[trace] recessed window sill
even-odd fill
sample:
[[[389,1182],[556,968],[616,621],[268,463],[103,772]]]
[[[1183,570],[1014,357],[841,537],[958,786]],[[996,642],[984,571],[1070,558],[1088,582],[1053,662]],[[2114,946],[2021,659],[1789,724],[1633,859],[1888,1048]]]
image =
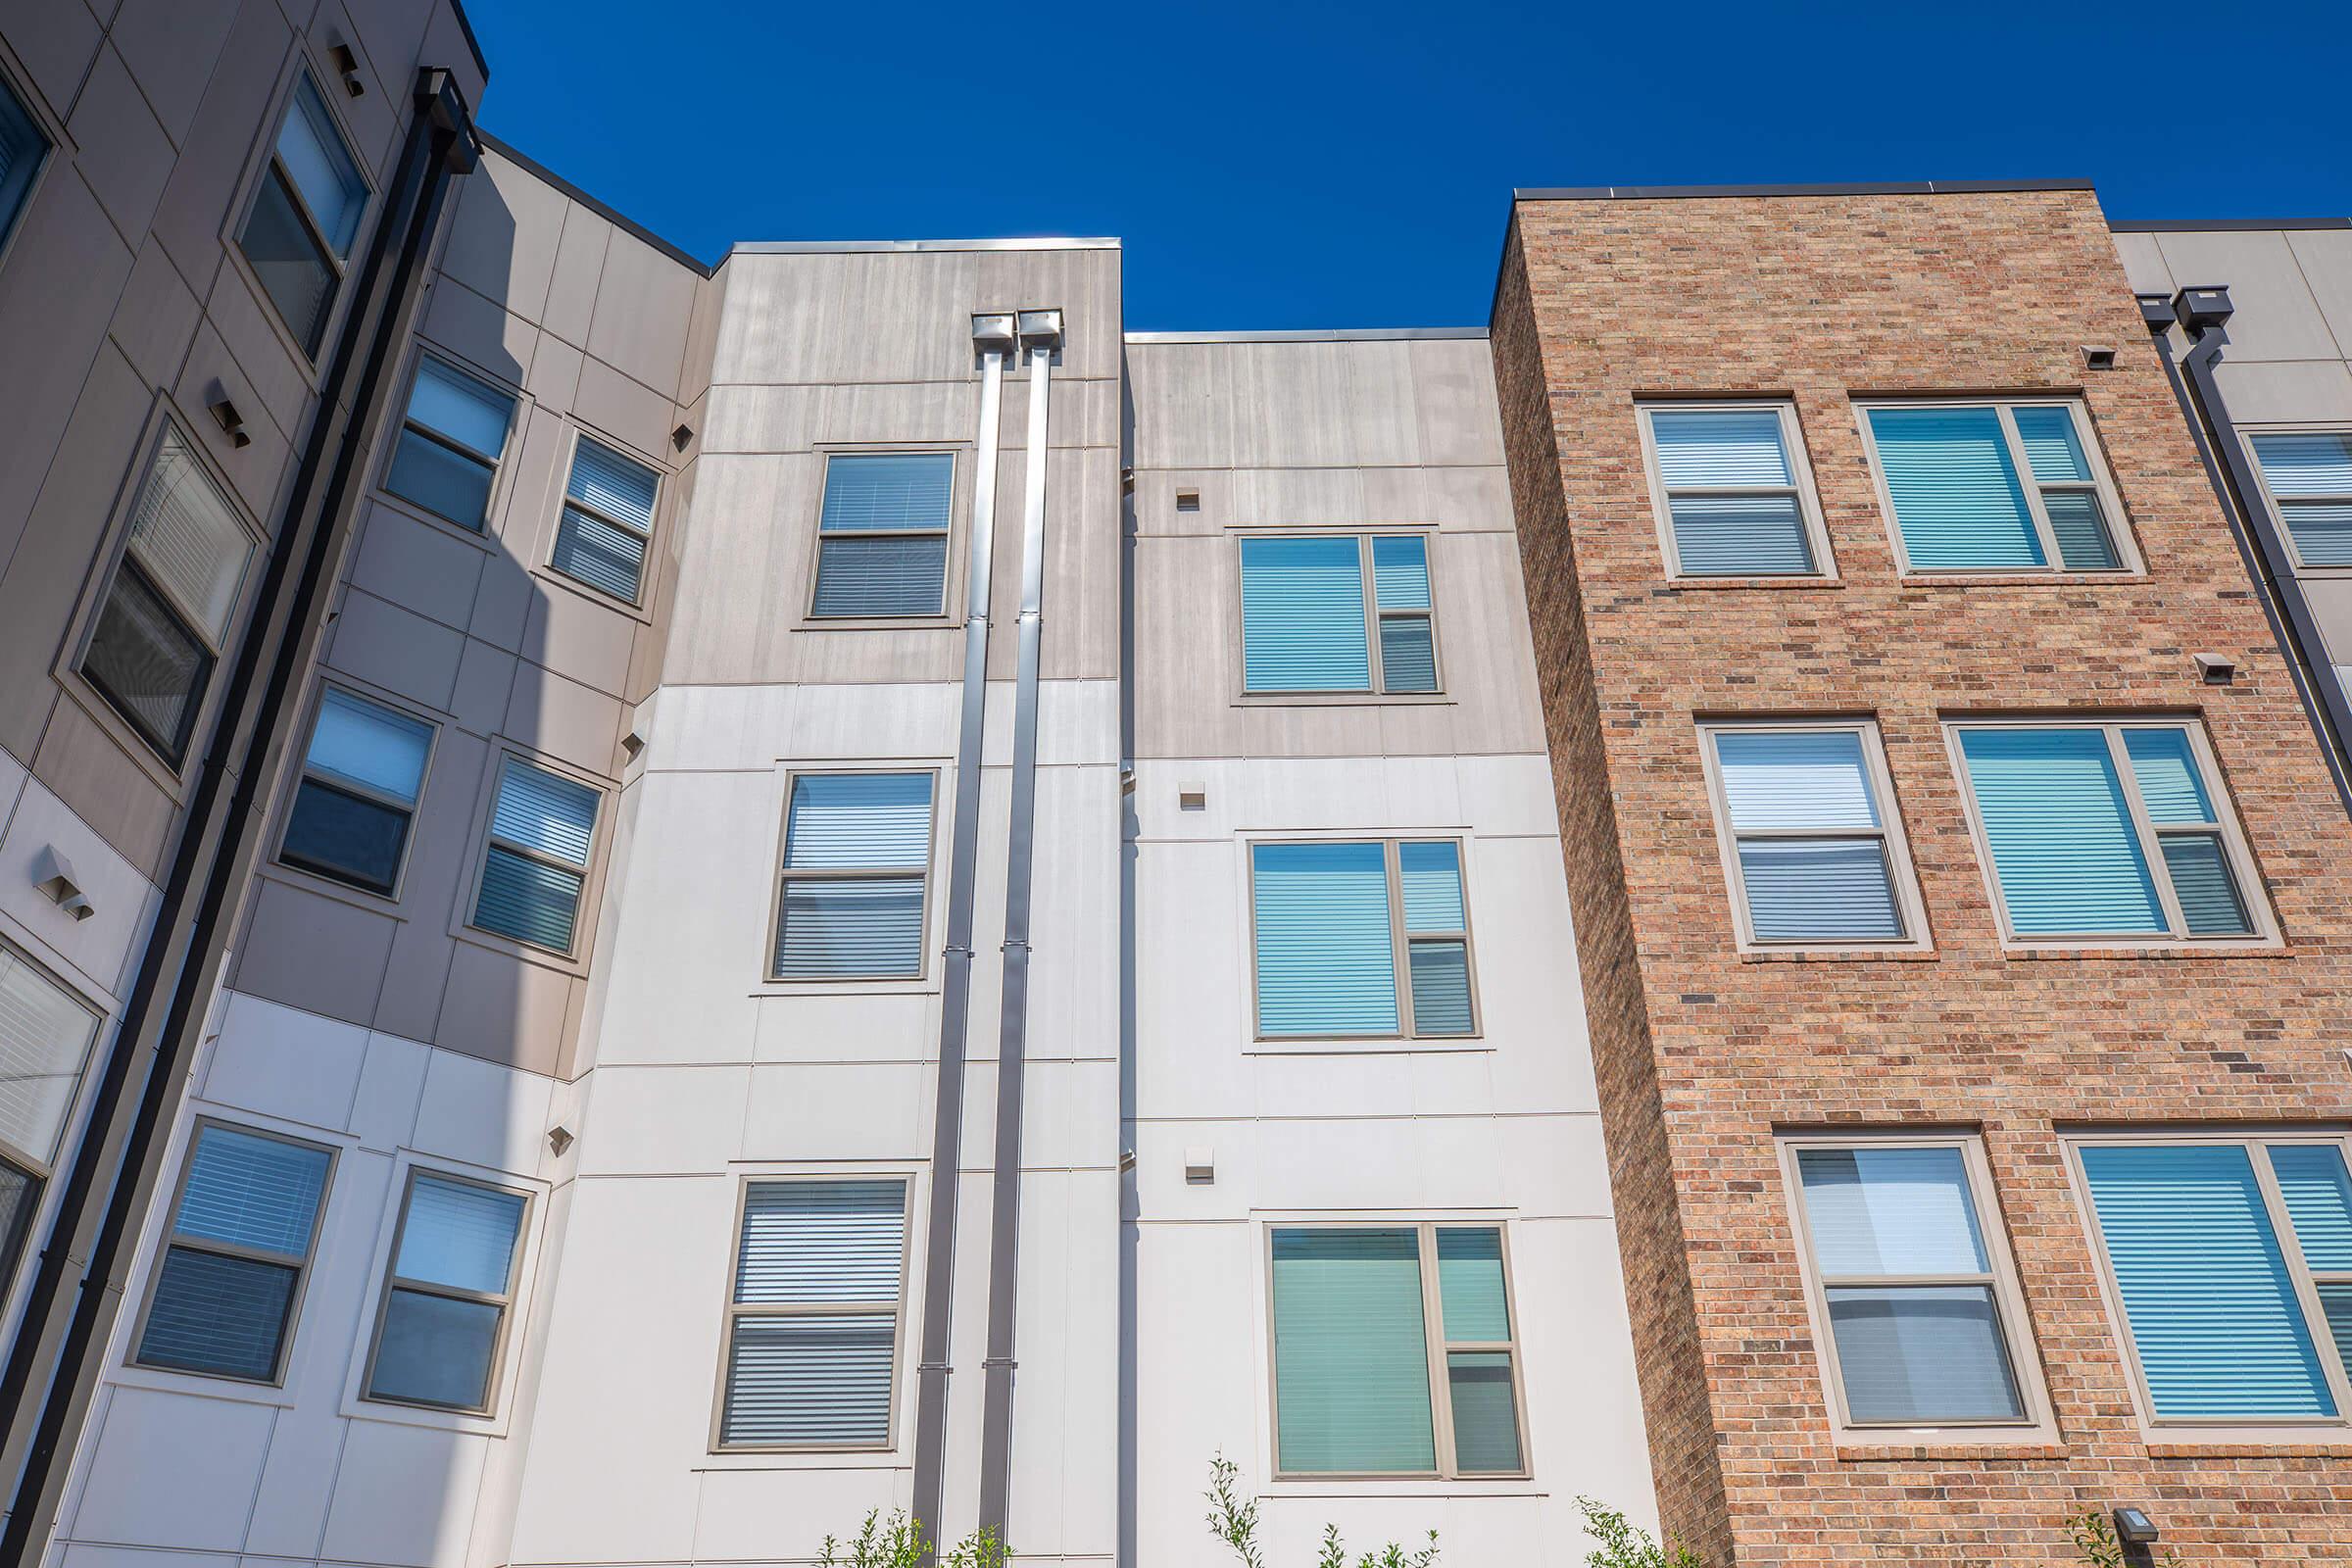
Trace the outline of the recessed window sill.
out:
[[[1924,947],[1854,948],[1824,947],[1781,949],[1742,949],[1739,954],[1739,961],[1745,963],[1820,962],[1917,962],[1936,960],[1940,956],[1936,949]]]
[[[2069,1451],[2063,1443],[2044,1437],[2011,1431],[1987,1431],[1981,1437],[1971,1437],[1965,1430],[1951,1429],[1919,1434],[1906,1442],[1896,1433],[1874,1434],[1855,1432],[1841,1434],[1837,1441],[1836,1458],[1839,1463],[2024,1461],[2040,1462],[2065,1459]]]
[[[1393,706],[1452,706],[1455,701],[1448,693],[1243,693],[1231,706],[1238,708],[1351,708]]]
[[[1426,1476],[1396,1477],[1312,1477],[1277,1478],[1267,1483],[1262,1495],[1270,1497],[1357,1499],[1369,1495],[1411,1497],[1522,1497],[1550,1495],[1549,1489],[1527,1477],[1458,1478],[1450,1480]]]
[[[2004,946],[2004,957],[2027,961],[2069,960],[2229,959],[2286,957],[2288,951],[2283,942],[2266,942],[2227,944],[2185,942],[2133,944]]]
[[[370,499],[378,506],[490,554],[499,553],[501,543],[491,534],[487,521],[477,528],[446,517],[378,485],[370,494]]]
[[[922,629],[953,630],[961,623],[953,615],[945,612],[937,614],[890,617],[884,616],[802,617],[789,628],[795,632],[880,631]]]
[[[1483,1036],[1435,1036],[1427,1037],[1302,1037],[1296,1039],[1253,1039],[1244,1046],[1244,1054],[1352,1054],[1482,1051],[1494,1049]]]
[[[2149,580],[2145,572],[2057,572],[2029,570],[1972,573],[1899,574],[1898,585],[1907,588],[2001,586],[2061,588],[2144,583]]]
[[[1692,590],[1841,590],[1847,586],[1841,578],[1822,576],[1782,575],[1778,576],[1678,576],[1669,578],[1665,586],[1670,591]]]
[[[2273,1459],[2292,1457],[2352,1458],[2352,1434],[2338,1429],[2327,1435],[2291,1436],[2258,1439],[2219,1432],[2206,1439],[2197,1439],[2179,1432],[2146,1435],[2145,1441],[2148,1457],[2162,1459],[2258,1458]]]

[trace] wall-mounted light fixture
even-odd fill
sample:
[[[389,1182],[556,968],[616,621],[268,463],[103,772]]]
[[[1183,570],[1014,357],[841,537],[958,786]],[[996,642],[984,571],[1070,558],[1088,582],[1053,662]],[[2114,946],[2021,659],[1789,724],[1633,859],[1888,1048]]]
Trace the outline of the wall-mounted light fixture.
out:
[[[365,96],[366,88],[355,52],[346,42],[338,39],[330,43],[327,53],[329,60],[339,76],[348,95],[354,98]]]
[[[232,446],[240,449],[251,445],[252,438],[246,427],[244,416],[230,398],[221,382],[216,380],[211,386],[207,404],[208,410],[226,434]]]
[[[2191,656],[2203,682],[2208,685],[2230,685],[2234,677],[2235,665],[2233,661],[2225,656],[2209,653],[2201,653]]]
[[[32,879],[37,890],[59,905],[62,910],[77,922],[88,919],[96,912],[73,863],[53,846],[45,846],[35,858],[32,870]]]
[[[2094,371],[2112,370],[2115,367],[2117,350],[2112,346],[2094,345],[2083,345],[2081,350],[2085,368]]]

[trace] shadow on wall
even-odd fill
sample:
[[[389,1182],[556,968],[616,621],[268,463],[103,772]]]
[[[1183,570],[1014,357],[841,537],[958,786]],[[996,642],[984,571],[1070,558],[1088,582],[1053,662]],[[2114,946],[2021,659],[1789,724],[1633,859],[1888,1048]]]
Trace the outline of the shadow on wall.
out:
[[[433,357],[403,359],[326,630],[224,982],[228,990],[186,1107],[64,1538],[74,1541],[413,1566],[465,1560],[474,1540],[498,1552],[536,1337],[523,1315],[546,1294],[565,1161],[548,1134],[579,1125],[567,1079],[617,801],[618,732],[631,633],[609,674],[546,668],[563,617],[610,613],[546,581],[547,543],[564,496],[569,412],[523,397],[539,328],[451,276],[435,277],[418,324]],[[158,1327],[172,1275],[208,1263],[166,1213],[211,1185],[248,1206],[318,1212],[315,1239],[293,1281],[279,1363],[202,1375]],[[486,172],[462,185],[456,214],[473,276],[512,270],[517,220]]]

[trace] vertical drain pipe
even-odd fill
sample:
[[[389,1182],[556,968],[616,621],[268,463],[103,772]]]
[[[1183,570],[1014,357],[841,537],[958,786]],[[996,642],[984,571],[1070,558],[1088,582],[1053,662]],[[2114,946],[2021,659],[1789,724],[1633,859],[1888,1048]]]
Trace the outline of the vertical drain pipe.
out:
[[[1022,572],[1006,898],[993,1191],[992,1241],[978,1525],[1004,1540],[1008,1504],[1018,1255],[1018,1233],[1036,784],[1036,764],[1051,363],[1063,331],[1059,310],[1020,312],[1019,332],[1031,368],[1025,470]]]
[[[952,1348],[951,1338],[978,832],[994,529],[1004,368],[1015,341],[1015,318],[1010,313],[973,316],[973,343],[980,356],[982,372],[972,521],[967,552],[967,610],[944,973],[938,1079],[927,1232],[912,1503],[914,1519],[935,1539],[944,1531],[944,1448]]]

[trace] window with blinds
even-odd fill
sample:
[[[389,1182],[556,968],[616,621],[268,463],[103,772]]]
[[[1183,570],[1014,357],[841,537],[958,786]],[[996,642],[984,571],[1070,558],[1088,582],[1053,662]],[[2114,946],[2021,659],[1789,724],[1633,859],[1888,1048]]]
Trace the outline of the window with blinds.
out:
[[[24,206],[49,150],[49,140],[34,118],[5,79],[0,77],[0,243],[5,243]]]
[[[1829,554],[1792,404],[1773,403],[1643,405],[1638,412],[1670,575],[1700,577],[1807,577],[1828,575]]]
[[[177,426],[167,422],[135,496],[126,543],[79,662],[79,673],[144,741],[175,767],[184,760],[211,679],[222,651],[255,547],[254,535]]]
[[[239,247],[268,299],[307,354],[317,355],[370,192],[322,95],[306,73],[297,76],[271,154],[239,235]]]
[[[2220,808],[2220,787],[2198,728],[2176,721],[2128,720],[2074,724],[1966,724],[1954,726],[1971,803],[2007,934],[2015,941],[2131,938],[2135,941],[2247,941],[2266,935],[2265,914],[2251,895],[2258,882],[2235,825]]]
[[[648,466],[582,433],[577,439],[550,563],[554,570],[633,607],[641,602],[643,572],[651,538],[660,476]]]
[[[954,492],[955,455],[949,452],[828,454],[825,461],[816,568],[809,614],[813,618],[888,618],[940,615],[946,612],[946,569]]]
[[[510,755],[502,764],[471,921],[475,927],[564,955],[572,954],[601,796],[595,789]]]
[[[2249,437],[2267,493],[2299,565],[2310,567],[2352,567],[2352,430],[2259,432]]]
[[[1874,458],[1904,569],[1916,573],[2027,572],[2041,571],[2102,572],[2135,570],[2113,483],[2100,464],[2082,406],[2074,400],[1869,404],[1860,411],[1867,444]]]
[[[261,1383],[281,1382],[299,1300],[313,1255],[333,1161],[330,1149],[206,1120],[198,1123],[161,1257],[154,1266],[135,1359],[141,1365]]]
[[[369,1399],[478,1413],[489,1411],[520,1260],[522,1226],[529,1202],[524,1194],[436,1172],[411,1170],[368,1359],[364,1396]]]
[[[81,1001],[5,944],[0,944],[0,1299],[5,1298],[55,1164],[98,1029],[99,1017]]]
[[[1428,1038],[1474,1035],[1478,1028],[1460,844],[1452,839],[1347,842],[1267,842],[1250,846],[1257,1031],[1259,1038]]]
[[[1440,691],[1427,538],[1421,534],[1246,536],[1240,540],[1245,691],[1253,694],[1373,693],[1429,695]]]
[[[391,896],[397,885],[434,734],[433,725],[331,685],[323,689],[295,797],[280,843],[280,861],[378,895]]]
[[[1276,1471],[1284,1476],[1351,1475],[1517,1476],[1527,1474],[1514,1329],[1501,1230],[1494,1226],[1405,1225],[1276,1227],[1269,1231],[1276,1415]]]
[[[2184,1137],[2167,1140],[2082,1139],[2073,1147],[2089,1200],[2090,1220],[2148,1412],[2158,1423],[2341,1423],[2352,1404],[2344,1368],[2352,1347],[2352,1190],[2341,1138]]]
[[[429,354],[417,358],[410,397],[383,482],[383,489],[444,520],[475,533],[486,532],[492,489],[509,436],[515,403],[514,396]]]
[[[1844,1144],[1796,1140],[1790,1146],[1800,1199],[1808,1282],[1817,1315],[1830,1327],[1824,1351],[1843,1426],[2022,1425],[2032,1420],[2018,1370],[2031,1356],[2019,1341],[2024,1321],[2008,1260],[1994,1251],[1978,1213],[1977,1146],[1969,1140],[1883,1140]]]
[[[713,1444],[717,1447],[886,1447],[893,1442],[897,1348],[905,1275],[907,1183],[897,1179],[754,1180],[745,1186],[728,1310],[727,1340]]]
[[[1924,943],[1925,926],[1899,822],[1895,820],[1876,725],[1868,720],[1825,723],[1709,724],[1701,729],[1739,936],[1752,946],[1880,947]]]
[[[931,853],[934,774],[920,773],[802,773],[792,778],[769,977],[780,980],[912,979],[924,974],[925,907]]]

